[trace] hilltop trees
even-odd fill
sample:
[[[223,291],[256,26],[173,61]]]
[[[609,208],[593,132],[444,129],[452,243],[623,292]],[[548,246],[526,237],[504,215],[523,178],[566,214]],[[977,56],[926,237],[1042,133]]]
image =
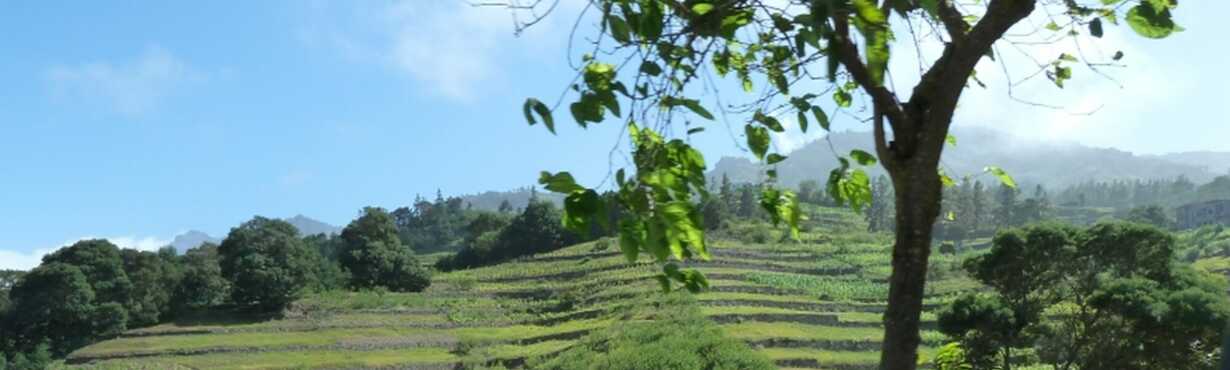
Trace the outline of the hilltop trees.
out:
[[[1042,362],[1064,369],[1205,369],[1215,367],[1213,355],[1221,342],[1221,332],[1230,318],[1230,299],[1225,298],[1225,281],[1173,263],[1175,243],[1173,237],[1152,226],[1120,222],[1098,224],[1083,230],[1056,224],[1046,224],[1019,230],[1006,230],[995,237],[991,251],[967,261],[965,266],[971,276],[992,288],[995,294],[971,293],[954,301],[938,315],[940,331],[961,341],[973,366],[984,369],[997,362],[1005,369],[1012,366],[1012,349],[1033,347]]]
[[[130,302],[133,286],[124,269],[123,262],[119,248],[105,239],[82,240],[62,249],[43,257],[43,264],[62,263],[79,268],[91,286],[98,301],[103,302],[115,302],[125,306]]]
[[[157,324],[162,318],[170,313],[169,307],[174,288],[178,285],[180,277],[178,269],[176,265],[153,252],[140,251],[129,249],[121,250],[121,255],[126,273],[133,286],[131,301],[129,305],[129,314],[130,326],[138,327]]]
[[[230,296],[230,284],[223,276],[219,263],[218,246],[211,243],[206,243],[189,250],[180,258],[181,270],[181,277],[173,292],[172,310],[176,315],[204,309],[218,305],[224,302]]]
[[[411,250],[401,244],[393,219],[384,209],[373,207],[366,207],[359,218],[351,222],[342,232],[343,248],[339,254],[339,263],[350,272],[350,286],[361,288],[384,287],[394,291],[423,291],[430,283],[430,273],[421,266]]]
[[[316,265],[313,256],[314,251],[308,249],[295,228],[287,222],[258,216],[237,227],[233,228],[218,248],[220,272],[231,284],[231,300],[238,305],[264,311],[280,310],[296,298],[302,289],[306,287],[314,277],[312,273]]]
[[[465,247],[456,254],[440,260],[436,263],[437,268],[445,271],[483,266],[501,262],[523,256],[552,251],[581,240],[577,236],[563,228],[559,212],[553,204],[545,201],[531,200],[522,212],[496,233],[488,232],[476,237],[474,243]],[[602,217],[610,217],[606,213]]]
[[[12,304],[11,314],[6,317],[5,327],[13,342],[11,350],[18,352],[31,351],[41,344],[47,343],[54,354],[62,355],[103,335],[116,333],[123,329],[127,314],[118,304],[111,302],[99,304],[95,293],[81,269],[75,266],[59,262],[43,263],[31,271],[20,280],[10,293]]]

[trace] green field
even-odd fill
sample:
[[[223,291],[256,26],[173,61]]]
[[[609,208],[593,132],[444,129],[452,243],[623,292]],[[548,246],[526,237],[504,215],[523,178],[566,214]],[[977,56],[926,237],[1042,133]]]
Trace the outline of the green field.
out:
[[[542,362],[583,340],[586,335],[616,323],[652,320],[645,307],[662,295],[653,277],[658,267],[647,261],[630,264],[615,250],[601,250],[592,242],[495,266],[437,274],[431,287],[424,293],[333,292],[306,296],[291,306],[284,318],[273,320],[246,319],[219,314],[198,320],[187,320],[131,331],[122,337],[88,346],[71,354],[65,362],[70,368],[419,368],[423,369],[515,367]],[[882,331],[880,318],[887,290],[888,235],[866,233],[860,218],[847,211],[810,207],[811,220],[801,242],[746,243],[714,233],[714,261],[690,264],[709,275],[713,289],[672,303],[691,306],[720,327],[725,336],[742,341],[781,367],[803,369],[874,369]],[[962,256],[935,255],[925,303],[921,352],[926,356],[946,340],[935,329],[935,307],[956,293],[980,287],[955,269]],[[1214,257],[1199,264],[1213,270],[1223,270],[1224,258]]]

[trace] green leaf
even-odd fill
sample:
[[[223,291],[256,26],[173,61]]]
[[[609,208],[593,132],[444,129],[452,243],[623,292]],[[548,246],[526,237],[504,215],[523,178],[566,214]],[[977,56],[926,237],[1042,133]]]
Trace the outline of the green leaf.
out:
[[[852,0],[859,19],[865,26],[860,29],[864,37],[865,50],[868,71],[873,83],[877,85],[882,85],[890,56],[890,51],[888,45],[891,34],[887,26],[887,16],[880,10],[875,1],[871,0]]]
[[[1070,67],[1064,67],[1059,65],[1055,65],[1054,70],[1051,74],[1052,79],[1057,86],[1061,88],[1064,88],[1066,80],[1070,79],[1072,71]]]
[[[833,93],[833,98],[835,102],[839,107],[846,108],[850,107],[852,102],[852,96],[847,92],[843,90],[839,89]]]
[[[1062,61],[1073,62],[1078,62],[1078,59],[1072,55],[1067,53],[1061,53],[1061,54],[1058,59]]]
[[[821,108],[817,106],[813,106],[811,109],[812,112],[819,125],[826,131],[830,131],[830,122],[827,115]]]
[[[954,147],[958,146],[957,145],[957,138],[950,134],[946,136],[946,142],[950,145]]]
[[[540,116],[543,123],[552,134],[555,134],[553,118],[549,108],[540,101],[534,98],[528,98],[523,105],[523,113],[530,126],[531,126],[537,123],[533,116],[536,114]]]
[[[694,13],[699,16],[702,16],[710,12],[715,8],[713,4],[709,3],[696,3],[691,8]]]
[[[659,76],[662,71],[661,67],[653,61],[643,61],[639,68],[639,72],[652,76]]]
[[[827,184],[827,192],[839,205],[848,204],[857,212],[861,212],[863,206],[870,204],[872,197],[869,178],[861,168],[850,171],[849,161],[843,157],[838,157],[840,167],[833,169],[830,173]]]
[[[855,161],[857,163],[864,166],[868,166],[875,165],[877,161],[876,157],[871,154],[867,152],[862,150],[855,149],[850,152],[850,155]]]
[[[656,1],[642,3],[643,12],[639,16],[640,23],[639,32],[643,39],[653,41],[661,37],[662,31],[664,27],[664,15],[661,4]]]
[[[708,281],[701,272],[695,269],[688,269],[680,271],[680,273],[683,277],[683,282],[687,290],[692,293],[699,293],[707,290],[710,286]]]
[[[561,218],[562,223],[565,228],[581,235],[590,235],[594,225],[598,225],[604,230],[608,229],[608,213],[606,209],[606,204],[592,188],[571,192],[564,200],[564,214]]]
[[[784,132],[784,126],[776,118],[764,114],[759,110],[754,113],[753,120],[760,123],[771,130],[775,132]]]
[[[1004,170],[1002,168],[995,166],[989,166],[984,169],[984,172],[989,173],[997,177],[1003,185],[1012,188],[1016,188],[1017,185],[1013,178]]]
[[[694,113],[708,120],[714,120],[714,116],[700,104],[698,100],[692,99],[683,99],[683,105]]]
[[[607,19],[611,36],[618,42],[625,45],[631,41],[630,34],[630,30],[628,24],[621,18],[610,14]]]
[[[1159,39],[1167,37],[1180,29],[1174,22],[1168,9],[1164,8],[1159,10],[1150,2],[1143,2],[1129,10],[1126,16],[1126,21],[1133,30],[1140,35],[1148,38]]]
[[[768,130],[762,127],[749,124],[745,126],[745,134],[747,137],[747,143],[749,148],[758,159],[764,159],[770,145],[770,138]]]
[[[662,206],[661,213],[667,225],[667,237],[672,255],[677,259],[681,260],[685,259],[684,244],[695,249],[703,256],[707,256],[704,240],[704,234],[697,220],[695,211],[690,201],[672,201]]]
[[[1101,18],[1094,18],[1089,24],[1089,29],[1092,36],[1099,38],[1103,37],[1103,27],[1102,23]]]
[[[798,117],[796,119],[800,127],[802,133],[806,133],[809,123],[806,115],[804,111],[801,110],[796,112]]]
[[[787,190],[780,190],[768,185],[762,190],[760,202],[761,208],[765,210],[774,225],[784,222],[789,226],[792,238],[799,240],[799,230],[798,225],[802,217],[796,194]]]
[[[554,175],[546,171],[540,172],[539,184],[544,186],[546,190],[558,193],[567,194],[578,191],[586,190],[585,188],[577,184],[572,175],[568,172],[560,172]]]
[[[647,236],[647,232],[644,223],[635,217],[630,217],[620,220],[620,248],[628,262],[635,262]]]
[[[952,187],[956,185],[955,181],[949,176],[941,169],[938,173],[943,187]]]
[[[1112,58],[1114,61],[1118,61],[1122,59],[1124,57],[1124,53],[1122,51],[1117,51],[1113,56]]]
[[[570,111],[575,121],[582,127],[587,127],[587,122],[601,122],[603,118],[603,103],[597,95],[591,92],[582,93],[582,98],[578,101],[570,104]]]
[[[1060,30],[1060,26],[1053,22],[1051,22],[1045,25],[1045,29],[1052,31],[1058,31]]]
[[[687,130],[686,135],[690,135],[702,132],[706,129],[703,127],[695,127]]]
[[[589,88],[596,92],[609,92],[612,88],[612,84],[616,76],[615,66],[610,64],[597,62],[592,62],[587,65],[583,74],[584,80]]]
[[[782,161],[786,159],[787,157],[779,154],[773,153],[772,154],[768,154],[767,157],[766,163],[770,165],[775,164]]]

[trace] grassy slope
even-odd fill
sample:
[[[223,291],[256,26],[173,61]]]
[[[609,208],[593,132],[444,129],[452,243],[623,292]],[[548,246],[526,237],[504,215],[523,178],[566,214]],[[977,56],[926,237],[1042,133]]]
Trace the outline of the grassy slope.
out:
[[[599,251],[593,242],[542,255],[496,266],[436,275],[432,288],[421,294],[335,292],[310,296],[296,303],[291,317],[275,321],[213,320],[188,321],[134,331],[127,336],[85,347],[69,356],[72,366],[111,368],[296,368],[300,367],[363,368],[402,366],[445,369],[454,364],[520,363],[538,356],[549,356],[568,347],[586,333],[625,318],[626,306],[658,292],[653,277],[658,267],[650,263],[627,264],[615,246]],[[695,298],[703,313],[719,323],[728,336],[748,341],[757,350],[786,368],[875,368],[882,331],[879,322],[888,271],[888,236],[868,234],[859,218],[846,211],[811,207],[803,243],[750,243],[733,240],[739,232],[714,235],[715,262],[694,265],[710,276],[714,289]],[[977,286],[956,273],[937,272],[932,278],[926,303],[937,304],[956,292]],[[924,354],[943,339],[934,330],[924,330]],[[937,271],[954,267],[955,257],[935,255]],[[934,314],[924,313],[924,325],[934,326]],[[780,231],[773,231],[771,241],[780,239]],[[737,225],[743,229],[765,226]]]

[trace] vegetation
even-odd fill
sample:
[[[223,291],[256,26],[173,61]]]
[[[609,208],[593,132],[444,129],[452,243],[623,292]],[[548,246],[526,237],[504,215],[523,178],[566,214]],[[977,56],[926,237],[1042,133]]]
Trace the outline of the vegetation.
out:
[[[548,370],[601,369],[655,370],[662,369],[719,369],[740,370],[773,369],[773,365],[767,358],[753,351],[744,343],[726,338],[718,327],[698,314],[695,308],[685,304],[666,302],[667,309],[655,311],[656,319],[652,322],[633,322],[617,323],[588,335],[570,348],[549,361],[535,368]]]
[[[233,229],[218,248],[219,260],[222,276],[230,282],[232,302],[241,306],[264,311],[279,311],[295,299],[314,277],[311,273],[315,265],[312,252],[297,235],[298,231],[285,221],[264,218],[258,216]]]
[[[891,254],[890,235],[870,231],[865,213],[804,203],[798,241],[761,219],[726,215],[721,227],[708,233],[714,261],[687,264],[705,275],[709,288],[696,294],[654,292],[660,271],[644,257],[630,264],[608,238],[535,253],[528,252],[505,262],[435,274],[422,292],[396,292],[381,285],[355,290],[318,290],[308,283],[288,306],[273,314],[237,310],[219,265],[218,247],[206,244],[179,256],[162,253],[180,277],[168,285],[177,297],[195,289],[203,293],[199,301],[169,304],[169,313],[152,326],[128,325],[122,336],[103,319],[126,314],[126,309],[82,318],[79,325],[56,325],[9,350],[8,365],[37,363],[37,369],[59,357],[71,368],[201,368],[426,367],[564,369],[587,368],[875,368],[879,365]],[[920,355],[933,366],[951,369],[1001,367],[1006,357],[1016,369],[1032,363],[1055,364],[1058,358],[1107,361],[1116,346],[1158,346],[1174,356],[1155,356],[1146,364],[1171,368],[1204,368],[1216,359],[1206,344],[1218,334],[1197,329],[1197,325],[1213,327],[1224,318],[1222,296],[1208,296],[1224,284],[1179,265],[1159,264],[1178,252],[1212,249],[1206,245],[1229,236],[1211,228],[1181,233],[1177,238],[1147,226],[1115,223],[1084,229],[1054,223],[1001,232],[991,241],[963,240],[964,245],[990,244],[988,249],[963,248],[932,258],[920,321]],[[378,209],[368,207],[347,229],[346,236],[300,238],[308,252],[336,248],[339,259],[352,241],[396,241]],[[65,302],[93,291],[80,269],[57,262],[40,267],[26,276],[45,276],[41,271],[71,270]],[[1171,337],[1202,338],[1189,348],[1165,347]],[[1142,367],[1136,362],[1075,363],[1080,366]],[[1204,269],[1219,268],[1218,257],[1204,257],[1196,265]],[[1086,330],[1072,330],[1070,316],[1095,324]],[[517,221],[486,220],[504,234]],[[758,229],[771,236],[759,242],[740,239]],[[1157,266],[1165,266],[1170,280],[1152,280]],[[1086,270],[1059,266],[1065,259],[1092,266]],[[23,294],[13,294],[15,305],[35,304]],[[1081,316],[1074,302],[1086,302],[1091,316]],[[342,263],[323,256],[311,266]],[[1037,319],[1021,326],[1017,312]],[[139,292],[142,279],[132,278],[134,292]],[[1124,253],[1123,245],[1137,245],[1135,253]],[[1085,291],[1079,281],[1096,281]],[[1097,269],[1096,278],[1080,277]],[[72,353],[54,353],[56,345]],[[143,264],[122,263],[126,270]],[[61,338],[78,340],[62,345]]]
[[[474,244],[466,246],[455,255],[441,259],[436,264],[437,268],[446,271],[484,266],[510,260],[514,258],[552,251],[574,243],[579,240],[575,235],[563,229],[558,210],[550,203],[535,200],[531,200],[524,210],[499,231],[489,230],[495,228],[484,224],[494,224],[500,221],[481,218],[475,220],[471,229],[484,232],[474,238]]]
[[[340,235],[345,244],[339,256],[340,265],[350,272],[350,285],[357,288],[383,287],[393,291],[421,291],[430,285],[430,272],[425,269],[414,256],[412,251],[402,246],[393,220],[385,210],[379,208],[369,207],[364,209],[362,215],[347,226]]]
[[[851,107],[855,91],[867,95],[873,132],[875,154],[856,149],[845,155],[834,153],[842,164],[829,174],[828,193],[858,210],[874,201],[869,177],[861,167],[880,163],[892,179],[896,208],[902,210],[893,223],[896,232],[882,366],[893,369],[916,368],[919,324],[935,221],[940,215],[944,187],[955,182],[939,167],[944,146],[957,143],[948,133],[961,96],[981,59],[995,60],[995,44],[1014,38],[1007,31],[1035,13],[1062,14],[1062,23],[1029,34],[1042,40],[1084,32],[1100,38],[1104,34],[1103,20],[1116,25],[1121,18],[1136,33],[1149,38],[1164,38],[1178,30],[1170,13],[1179,4],[1169,0],[1131,2],[1119,0],[1050,2],[997,0],[975,3],[846,0],[802,2],[798,8],[754,0],[729,2],[649,0],[599,0],[594,7],[601,10],[600,37],[586,38],[601,55],[584,54],[569,112],[580,127],[601,123],[610,115],[625,121],[634,159],[632,173],[616,172],[619,205],[629,211],[620,223],[621,247],[631,261],[642,251],[663,262],[662,287],[670,289],[672,280],[694,290],[708,284],[696,271],[680,270],[676,261],[709,259],[700,216],[692,200],[706,198],[703,156],[681,138],[670,138],[672,113],[675,108],[709,121],[716,118],[699,98],[702,90],[691,86],[731,75],[747,94],[755,92],[754,84],[767,83],[747,105],[731,110],[749,118],[743,130],[748,149],[769,167],[787,157],[770,151],[770,132],[786,131],[777,117],[794,113],[800,130],[807,132],[809,117],[827,131],[830,117],[816,98],[829,94],[839,109]],[[939,25],[941,56],[931,61],[918,52],[918,83],[900,90],[885,81],[893,46],[911,46],[893,35],[895,27],[909,27],[915,24]],[[576,184],[569,173],[544,173],[540,181],[547,189],[566,195],[565,222],[584,226],[604,212],[594,190]],[[800,219],[797,194],[775,187],[777,169],[769,168],[759,201],[774,222],[786,222],[796,238]],[[554,133],[553,107],[531,97],[524,104],[523,113],[530,126],[540,122]],[[1061,89],[1073,75],[1070,62],[1080,62],[1085,53],[1064,54],[1054,61],[1046,75]],[[797,81],[818,79],[826,77],[831,87],[802,93]],[[1014,190],[1016,183],[1004,170],[990,165],[986,171]],[[530,4],[531,19],[520,26],[536,24],[541,14]],[[1005,212],[998,222],[1009,222],[1018,216]],[[525,7],[509,1],[512,11],[527,11]],[[705,129],[686,127],[687,136]],[[597,58],[620,61],[614,65]]]
[[[965,262],[971,276],[994,289],[994,294],[970,293],[959,298],[939,314],[940,330],[962,343],[970,364],[977,368],[1010,368],[1021,359],[1013,356],[1013,349],[1033,349],[1038,361],[1060,368],[1171,369],[1210,369],[1218,367],[1222,330],[1230,319],[1230,300],[1225,295],[1227,288],[1224,280],[1174,263],[1175,238],[1150,225],[1126,223],[1102,223],[1083,230],[1051,223],[997,234],[990,251]]]

